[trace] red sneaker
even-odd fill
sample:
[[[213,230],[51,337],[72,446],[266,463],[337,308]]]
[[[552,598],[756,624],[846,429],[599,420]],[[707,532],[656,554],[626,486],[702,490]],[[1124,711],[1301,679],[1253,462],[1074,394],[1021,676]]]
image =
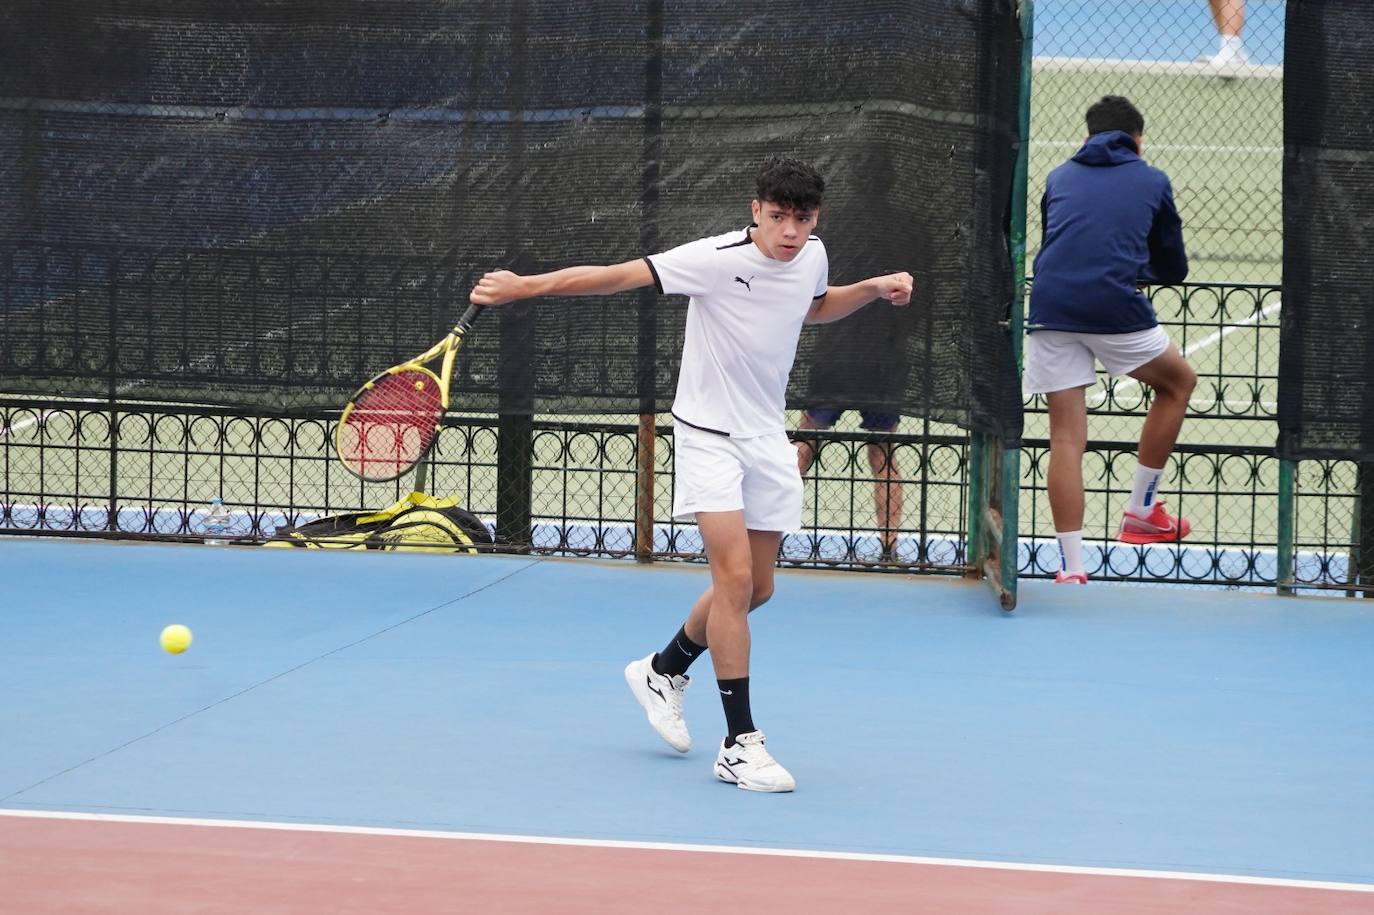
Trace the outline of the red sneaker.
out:
[[[1149,515],[1142,517],[1125,511],[1117,538],[1121,542],[1133,544],[1170,543],[1179,541],[1190,533],[1191,527],[1186,519],[1168,514],[1163,507],[1163,500],[1155,503]]]
[[[1086,585],[1088,580],[1086,574],[1082,572],[1067,573],[1062,571],[1056,573],[1055,584],[1069,584]]]

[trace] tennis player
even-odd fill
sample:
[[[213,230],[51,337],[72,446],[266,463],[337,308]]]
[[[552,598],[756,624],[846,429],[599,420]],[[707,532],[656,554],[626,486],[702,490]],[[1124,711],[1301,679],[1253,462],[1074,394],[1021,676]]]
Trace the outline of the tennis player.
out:
[[[1035,261],[1023,390],[1047,396],[1051,445],[1047,485],[1061,556],[1058,583],[1087,584],[1082,555],[1084,503],[1082,464],[1087,432],[1085,389],[1096,382],[1095,360],[1112,376],[1129,375],[1154,391],[1139,441],[1138,464],[1117,539],[1134,544],[1174,542],[1189,534],[1189,521],[1169,514],[1155,494],[1164,468],[1176,442],[1197,377],[1161,327],[1142,285],[1183,282],[1189,272],[1181,225],[1167,175],[1141,159],[1144,117],[1126,98],[1107,95],[1085,113],[1089,138],[1072,158],[1049,174],[1042,202],[1044,240]]]
[[[794,777],[771,756],[753,720],[749,696],[750,633],[747,613],[767,602],[774,592],[774,568],[783,532],[801,527],[802,483],[784,424],[784,395],[803,324],[837,321],[878,298],[906,306],[912,293],[912,275],[900,272],[841,287],[829,286],[825,245],[815,235],[825,182],[814,168],[793,158],[769,158],[758,175],[751,226],[614,266],[576,266],[545,274],[521,276],[504,270],[486,274],[470,294],[473,304],[496,305],[540,296],[607,295],[653,284],[661,293],[689,295],[686,331],[674,406],[675,472],[674,518],[698,523],[712,579],[664,650],[630,663],[624,671],[628,684],[657,733],[676,750],[687,753],[692,743],[682,714],[688,668],[709,646],[727,725],[713,766],[716,778],[752,791],[785,792],[795,788]]]

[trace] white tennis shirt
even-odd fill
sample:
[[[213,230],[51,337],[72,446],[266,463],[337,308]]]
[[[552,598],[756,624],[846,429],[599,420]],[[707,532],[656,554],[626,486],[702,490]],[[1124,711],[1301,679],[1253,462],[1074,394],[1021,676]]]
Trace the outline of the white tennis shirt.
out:
[[[750,238],[748,229],[695,241],[646,258],[660,293],[690,295],[681,365],[672,412],[677,420],[708,431],[744,438],[784,431],[785,393],[803,322],[815,299],[825,295],[828,283],[828,259],[823,243],[813,235],[790,262],[768,258]]]

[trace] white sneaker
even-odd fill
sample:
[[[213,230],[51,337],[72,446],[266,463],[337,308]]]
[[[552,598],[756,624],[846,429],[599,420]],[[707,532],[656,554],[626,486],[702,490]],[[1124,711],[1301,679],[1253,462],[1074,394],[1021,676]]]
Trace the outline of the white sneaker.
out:
[[[765,792],[789,792],[795,789],[795,778],[777,762],[765,748],[765,736],[758,730],[737,736],[735,745],[727,749],[723,740],[717,756],[714,769],[716,777],[722,781],[735,784],[742,789]]]
[[[684,675],[668,676],[654,672],[652,665],[654,653],[628,664],[624,672],[626,680],[636,700],[645,711],[649,722],[660,736],[677,751],[684,753],[690,751],[691,741],[683,716],[683,694],[691,679]]]
[[[1217,74],[1225,78],[1234,78],[1244,74],[1249,65],[1249,58],[1243,48],[1231,46],[1224,46],[1214,55],[1205,60]]]

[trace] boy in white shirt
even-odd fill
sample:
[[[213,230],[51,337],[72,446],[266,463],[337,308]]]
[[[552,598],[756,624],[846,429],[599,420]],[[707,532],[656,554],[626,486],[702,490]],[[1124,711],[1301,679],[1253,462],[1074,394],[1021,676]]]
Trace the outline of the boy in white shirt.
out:
[[[675,400],[675,519],[697,521],[713,579],[665,650],[628,664],[625,678],[656,732],[680,753],[692,746],[681,710],[688,666],[709,646],[728,725],[713,768],[718,779],[752,791],[792,791],[796,781],[765,749],[763,734],[753,724],[749,699],[749,612],[765,603],[773,593],[774,566],[783,532],[801,527],[802,483],[784,425],[785,392],[803,323],[835,322],[880,297],[898,306],[909,304],[913,282],[910,273],[889,274],[844,287],[828,286],[828,262],[823,244],[814,234],[825,182],[812,167],[794,159],[773,157],[763,165],[751,207],[753,224],[745,229],[689,243],[665,252],[611,266],[579,266],[528,277],[501,270],[486,274],[470,294],[473,304],[492,305],[549,295],[606,295],[654,284],[662,293],[690,295],[684,346]]]

